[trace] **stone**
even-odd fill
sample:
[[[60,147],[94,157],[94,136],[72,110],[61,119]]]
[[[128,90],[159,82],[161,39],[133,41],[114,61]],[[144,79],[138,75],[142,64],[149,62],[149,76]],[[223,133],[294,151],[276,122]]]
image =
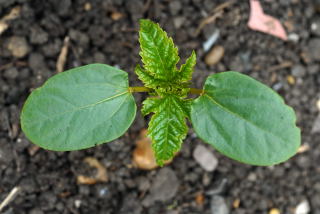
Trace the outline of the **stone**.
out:
[[[177,15],[180,10],[182,9],[182,5],[180,1],[176,0],[172,1],[169,3],[169,8],[172,15]]]
[[[16,79],[19,73],[18,72],[16,68],[14,67],[12,67],[6,70],[5,71],[3,76],[8,79]]]
[[[288,36],[288,40],[293,42],[296,43],[298,42],[300,38],[298,34],[294,33],[290,33]]]
[[[39,71],[39,70],[43,69],[44,66],[45,68],[45,60],[43,55],[39,53],[35,52],[34,52],[30,54],[28,61],[29,67],[35,72]]]
[[[4,167],[5,165],[10,163],[13,159],[13,155],[11,154],[13,154],[10,144],[6,139],[2,138],[1,140],[0,138],[0,167],[3,164]]]
[[[320,36],[320,18],[318,18],[314,19],[311,23],[311,33],[317,36]]]
[[[134,214],[138,214],[142,213],[142,207],[138,199],[138,196],[134,194],[128,194],[130,195],[126,195],[124,199],[119,213],[122,214],[128,214],[126,213]]]
[[[182,26],[185,21],[185,17],[181,16],[177,16],[179,17],[175,17],[173,21],[175,28],[178,29]]]
[[[146,207],[148,207],[152,205],[155,201],[159,201],[164,202],[173,198],[176,194],[178,190],[179,185],[179,181],[174,171],[167,167],[159,170],[158,173],[154,179],[151,186],[149,195],[142,201],[142,204]]]
[[[47,44],[43,46],[42,45],[42,50],[45,56],[49,57],[53,57],[58,56],[58,55],[60,52],[62,47],[62,43],[60,39],[55,39],[54,41]]]
[[[319,72],[320,72],[320,66],[317,64],[310,64],[312,65],[308,65],[307,70],[309,74],[315,74]]]
[[[47,32],[46,32],[40,27],[36,26],[36,27],[31,28],[30,41],[32,44],[36,44],[39,45],[43,44],[47,42],[49,37]]]
[[[70,0],[64,0],[62,1],[56,1],[55,4],[56,2],[55,8],[56,6],[56,11],[57,11],[59,15],[63,16],[68,14],[69,10],[72,5],[72,1]]]
[[[210,150],[208,150],[205,146],[198,144],[200,145],[197,145],[193,153],[193,156],[197,163],[206,171],[211,172],[215,170],[218,164],[218,160]]]
[[[291,74],[295,77],[303,77],[307,72],[306,68],[303,66],[299,64],[300,65],[295,65],[291,70]]]
[[[23,37],[14,36],[10,38],[7,44],[7,49],[11,52],[12,56],[19,58],[22,58],[26,56],[29,52],[29,47],[27,42],[25,38]]]
[[[69,36],[71,39],[72,40],[76,42],[81,46],[85,46],[86,47],[89,43],[89,39],[88,35],[80,31],[73,29],[72,28],[69,32]]]
[[[211,210],[211,214],[228,214],[230,213],[229,209],[226,204],[225,200],[222,196],[216,195],[214,195],[211,199],[210,204]]]
[[[222,46],[218,45],[214,46],[210,52],[206,55],[205,59],[205,63],[210,66],[213,65],[217,64],[222,58],[224,54],[224,48]]]
[[[320,61],[320,38],[312,38],[314,39],[310,39],[308,45],[311,58],[316,61]]]
[[[312,133],[320,133],[320,113],[315,120],[313,124],[313,126],[311,132]]]
[[[305,201],[300,202],[297,206],[295,210],[295,214],[308,214],[310,211],[310,206],[308,201],[307,200],[303,200]]]

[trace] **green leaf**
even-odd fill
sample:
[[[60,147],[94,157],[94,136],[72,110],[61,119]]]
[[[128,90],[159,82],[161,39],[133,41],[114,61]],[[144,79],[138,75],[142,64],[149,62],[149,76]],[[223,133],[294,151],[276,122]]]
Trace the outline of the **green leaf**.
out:
[[[148,133],[152,140],[153,141],[152,146],[154,150],[157,162],[159,165],[163,165],[163,161],[169,160],[173,157],[174,153],[180,150],[181,146],[183,140],[186,136],[188,128],[186,124],[185,118],[184,105],[184,101],[178,97],[173,95],[169,95],[158,99],[157,103],[158,107],[151,110],[156,113],[152,117],[149,123]],[[152,101],[149,98],[149,102],[154,102],[154,98]]]
[[[205,94],[193,101],[191,108],[191,120],[196,133],[206,142],[210,144],[226,156],[244,163],[255,165],[273,165],[287,160],[295,154],[300,144],[300,131],[295,124],[296,120],[294,112],[290,107],[286,105],[281,97],[268,87],[249,77],[236,72],[225,72],[209,76],[204,86]]]
[[[128,91],[128,76],[126,72],[107,65],[99,64],[92,64],[85,66],[79,67],[56,75],[51,78],[41,87],[32,92],[28,98],[22,110],[21,121],[22,128],[27,137],[34,143],[45,149],[60,151],[64,151],[77,150],[92,147],[96,145],[111,141],[124,134],[133,121],[136,113],[136,105],[133,97]]]
[[[137,74],[139,78],[145,85],[147,87],[155,89],[161,85],[165,84],[162,82],[164,81],[155,78],[145,70],[139,65],[137,65],[135,69],[135,73]]]
[[[185,64],[182,65],[179,71],[179,76],[176,78],[181,82],[186,82],[190,80],[191,80],[193,71],[194,71],[194,67],[196,64],[196,56],[195,51],[192,51],[192,52],[191,56],[187,59]]]
[[[141,111],[144,116],[153,112],[154,114],[156,110],[161,103],[162,101],[161,99],[153,97],[148,97],[147,99],[143,101],[142,111],[141,109]]]
[[[159,25],[149,20],[142,19],[140,22],[139,40],[141,49],[140,54],[143,63],[145,68],[149,74],[157,79],[166,80],[172,80],[174,76],[174,72],[177,72],[176,65],[179,60],[178,51],[177,47],[175,47],[172,38],[169,38],[166,33],[161,29]]]

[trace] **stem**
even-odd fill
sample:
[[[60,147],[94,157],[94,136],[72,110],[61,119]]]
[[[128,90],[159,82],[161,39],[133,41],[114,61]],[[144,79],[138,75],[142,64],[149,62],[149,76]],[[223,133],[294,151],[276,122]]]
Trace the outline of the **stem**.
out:
[[[153,91],[153,89],[141,86],[137,86],[135,87],[129,87],[129,91],[130,93],[141,92],[149,92]],[[200,95],[204,94],[204,90],[195,88],[190,88],[190,92],[191,94]]]
[[[198,95],[202,95],[204,92],[204,90],[195,88],[190,88],[190,93],[193,94]]]
[[[142,87],[136,86],[138,87],[129,87],[129,91],[130,93],[139,92],[150,92],[153,90],[151,89],[146,87]]]

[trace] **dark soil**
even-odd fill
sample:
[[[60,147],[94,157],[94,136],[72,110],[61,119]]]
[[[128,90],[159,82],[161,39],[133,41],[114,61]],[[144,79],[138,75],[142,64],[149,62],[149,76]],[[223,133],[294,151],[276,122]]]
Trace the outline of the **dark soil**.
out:
[[[222,16],[214,23],[205,26],[199,36],[194,36],[195,31],[202,19],[208,15],[212,9],[224,1],[202,0],[165,0],[161,1],[117,0],[45,0],[0,0],[0,17],[8,14],[13,7],[21,5],[21,17],[9,22],[9,28],[0,37],[0,203],[16,185],[23,187],[21,193],[5,210],[6,214],[25,214],[84,213],[88,214],[109,213],[140,213],[157,214],[168,213],[172,214],[185,213],[219,213],[213,209],[225,201],[232,214],[268,213],[273,207],[279,209],[282,213],[291,214],[302,200],[307,200],[310,204],[312,214],[320,214],[320,135],[314,126],[319,112],[315,103],[320,99],[320,21],[319,0],[274,0],[262,1],[265,12],[278,18],[285,24],[288,34],[299,39],[285,42],[277,38],[248,29],[249,5],[248,1],[239,1],[225,10]],[[42,150],[35,151],[33,145],[25,137],[21,131],[19,123],[20,109],[31,90],[39,86],[48,78],[56,73],[55,65],[65,36],[70,35],[71,45],[67,60],[66,68],[97,62],[118,66],[129,73],[131,85],[141,85],[132,71],[139,61],[138,22],[139,18],[149,18],[159,22],[178,45],[181,58],[185,59],[195,48],[198,58],[198,62],[194,76],[194,87],[200,88],[207,75],[227,70],[236,70],[252,76],[277,90],[295,110],[298,118],[297,122],[302,131],[302,143],[310,146],[309,150],[296,156],[285,163],[271,167],[260,167],[248,166],[231,160],[215,152],[219,160],[218,168],[212,173],[205,172],[193,159],[192,153],[196,145],[203,144],[193,133],[191,129],[181,152],[168,167],[151,171],[143,171],[132,167],[131,155],[134,148],[134,142],[141,129],[147,126],[148,118],[143,118],[140,113],[126,135],[113,142],[84,151],[59,153]],[[96,157],[108,170],[109,182],[87,186],[77,184],[76,177],[89,169],[83,161],[84,157]],[[225,50],[224,58],[216,65],[208,67],[204,62],[205,53],[201,45],[215,29],[220,29],[220,37],[216,44],[223,46]],[[20,58],[14,57],[8,47],[11,37],[17,37],[21,44],[28,46],[24,56]],[[135,94],[136,100],[139,104],[146,94]],[[116,11],[124,16],[117,20],[111,18]],[[291,74],[296,81],[289,85],[287,78]],[[223,181],[227,181],[221,191],[217,189]],[[241,202],[238,207],[233,205],[238,198]],[[209,194],[211,190],[216,190],[217,194],[213,196]],[[202,206],[199,195],[205,196]],[[156,182],[166,182],[163,188]],[[318,24],[318,30],[311,27]]]

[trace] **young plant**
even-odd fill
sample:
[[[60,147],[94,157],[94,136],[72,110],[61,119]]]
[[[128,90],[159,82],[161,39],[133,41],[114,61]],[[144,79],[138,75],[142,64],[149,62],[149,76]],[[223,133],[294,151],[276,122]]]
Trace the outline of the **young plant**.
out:
[[[141,48],[140,55],[144,66],[136,65],[135,72],[143,83],[145,87],[128,87],[128,73],[116,68],[102,64],[92,64],[75,68],[51,77],[43,86],[33,91],[24,105],[21,116],[21,126],[25,134],[32,142],[45,149],[57,151],[68,151],[89,148],[115,139],[124,134],[134,120],[136,112],[136,106],[132,92],[147,92],[152,96],[143,101],[142,115],[153,114],[149,123],[148,132],[152,140],[152,145],[158,165],[163,165],[164,161],[172,158],[175,153],[179,151],[188,130],[186,119],[190,120],[197,135],[205,142],[210,144],[217,150],[231,158],[244,163],[255,165],[272,165],[285,161],[295,154],[300,144],[300,131],[295,124],[296,120],[294,112],[276,92],[259,82],[241,73],[229,71],[210,75],[205,82],[203,90],[190,88],[190,82],[196,61],[195,51],[179,69],[176,66],[179,60],[178,51],[171,38],[156,24],[148,20],[140,20],[139,40]],[[201,95],[195,99],[188,98],[188,93]]]

